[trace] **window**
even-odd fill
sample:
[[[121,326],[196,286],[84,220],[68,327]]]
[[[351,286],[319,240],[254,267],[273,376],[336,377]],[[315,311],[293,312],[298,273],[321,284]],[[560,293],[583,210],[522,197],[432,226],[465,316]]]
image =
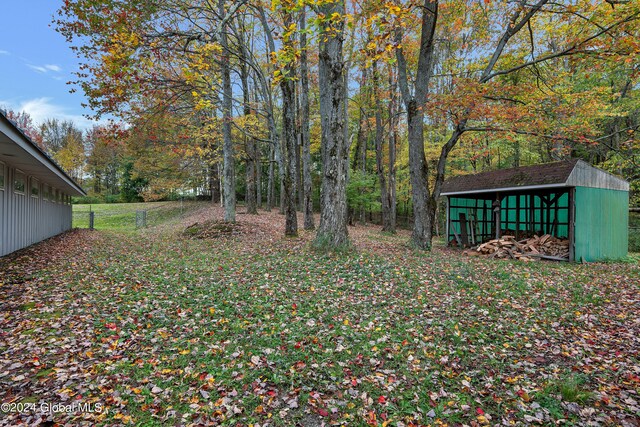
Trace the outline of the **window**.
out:
[[[32,177],[31,180],[31,196],[36,198],[39,197],[40,190],[39,181],[35,178]]]
[[[48,187],[46,184],[43,184],[42,189],[42,194],[43,200],[48,200],[49,196],[49,192]]]
[[[4,190],[5,184],[5,164],[0,162],[0,190]]]
[[[19,194],[24,194],[25,190],[25,176],[23,172],[16,170],[14,182],[14,191]]]

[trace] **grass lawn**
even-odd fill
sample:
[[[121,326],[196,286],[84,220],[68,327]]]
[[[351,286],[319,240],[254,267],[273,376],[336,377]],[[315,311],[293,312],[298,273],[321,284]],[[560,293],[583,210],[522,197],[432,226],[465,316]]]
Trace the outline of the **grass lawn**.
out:
[[[640,269],[637,255],[622,263],[573,264],[546,262],[523,263],[464,257],[441,246],[426,254],[410,250],[406,231],[395,237],[364,226],[350,228],[355,250],[335,255],[313,253],[309,248],[311,231],[291,240],[282,237],[284,217],[276,213],[238,214],[239,225],[229,230],[208,221],[222,217],[221,209],[192,205],[184,216],[166,213],[152,228],[137,230],[120,219],[97,231],[77,230],[0,260],[0,400],[4,403],[99,403],[103,411],[44,414],[36,410],[0,412],[0,425],[37,424],[39,418],[69,425],[171,425],[288,426],[353,425],[357,426],[480,425],[637,425],[640,418]],[[183,230],[193,224],[214,230],[201,240]]]

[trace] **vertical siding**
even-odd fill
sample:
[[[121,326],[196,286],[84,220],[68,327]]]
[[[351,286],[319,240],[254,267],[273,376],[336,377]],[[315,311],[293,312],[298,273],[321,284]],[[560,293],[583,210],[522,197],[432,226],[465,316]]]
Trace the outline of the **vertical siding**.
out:
[[[6,188],[8,185],[8,171],[7,167],[4,163],[0,165],[0,171],[3,175],[4,181],[4,187],[0,188],[0,255],[5,253],[5,243],[6,237],[8,233],[7,225],[5,220],[5,216],[6,196],[7,192]]]
[[[37,198],[31,195],[32,178],[25,174],[25,188],[24,195],[14,192],[14,179],[17,171],[9,164],[5,164],[5,183],[4,190],[0,189],[0,257],[58,234],[71,228],[72,213],[70,204],[64,204],[63,199],[57,200],[50,194],[48,199],[44,199],[44,187],[48,184],[38,181],[39,190]]]
[[[628,254],[628,191],[581,187],[576,187],[575,200],[575,261],[594,261],[623,258]]]

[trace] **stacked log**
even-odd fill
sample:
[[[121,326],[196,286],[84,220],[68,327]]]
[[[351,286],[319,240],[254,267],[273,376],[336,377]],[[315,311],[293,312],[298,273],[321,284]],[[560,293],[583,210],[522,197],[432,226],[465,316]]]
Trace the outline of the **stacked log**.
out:
[[[488,255],[494,258],[504,259],[509,258],[524,261],[531,261],[542,258],[546,259],[563,260],[569,260],[569,243],[568,239],[562,239],[546,234],[540,237],[536,235],[530,238],[518,241],[512,236],[506,235],[499,239],[494,239],[486,242],[474,248],[464,251],[463,254],[471,256],[476,255]]]

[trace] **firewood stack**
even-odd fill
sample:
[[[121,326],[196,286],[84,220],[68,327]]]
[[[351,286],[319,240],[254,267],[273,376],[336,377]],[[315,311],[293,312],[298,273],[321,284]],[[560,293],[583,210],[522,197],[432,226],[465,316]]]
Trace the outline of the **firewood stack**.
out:
[[[471,256],[478,255],[489,255],[493,258],[503,259],[508,258],[524,261],[531,261],[542,258],[546,259],[563,260],[569,260],[569,240],[557,238],[548,234],[546,234],[541,237],[535,236],[524,240],[516,241],[514,236],[510,236],[506,235],[501,238],[488,241],[476,247],[464,251],[463,254]]]

